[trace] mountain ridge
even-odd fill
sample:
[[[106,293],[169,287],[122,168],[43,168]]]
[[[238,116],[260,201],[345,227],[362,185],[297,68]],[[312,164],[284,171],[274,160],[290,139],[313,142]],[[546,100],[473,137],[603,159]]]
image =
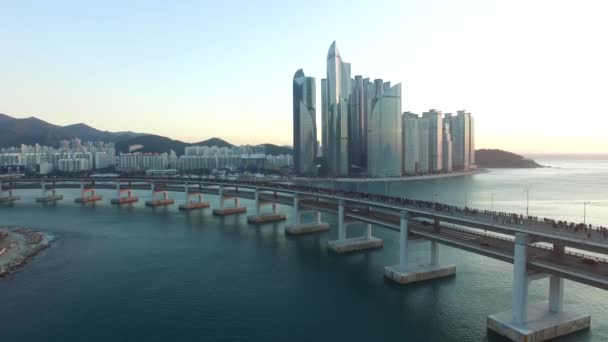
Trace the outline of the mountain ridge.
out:
[[[0,112],[0,148],[18,146],[22,144],[31,145],[37,144],[58,147],[61,140],[67,140],[78,138],[84,141],[102,141],[115,143],[117,152],[128,152],[130,145],[144,145],[138,152],[147,152],[158,153],[174,151],[179,155],[184,154],[184,148],[188,146],[207,146],[230,147],[236,146],[218,137],[213,137],[193,143],[189,143],[159,135],[126,131],[115,132],[99,130],[82,122],[63,126],[56,125],[37,118],[33,116],[26,118],[15,118]],[[261,145],[266,146],[268,154],[291,154],[293,148],[266,143]]]

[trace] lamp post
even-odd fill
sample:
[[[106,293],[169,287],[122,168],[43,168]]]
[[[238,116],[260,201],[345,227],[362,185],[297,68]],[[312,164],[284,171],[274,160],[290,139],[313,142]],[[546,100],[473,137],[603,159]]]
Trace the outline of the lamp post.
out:
[[[592,202],[586,201],[583,202],[584,206],[584,224],[586,227],[586,208],[588,204],[592,204],[590,203]]]
[[[494,225],[494,195],[495,195],[492,191],[491,196],[491,224]]]
[[[355,181],[355,188],[357,199],[359,199],[359,182],[357,181]],[[365,170],[366,169],[361,166],[353,164],[351,164],[351,168],[361,170],[361,172]]]
[[[527,188],[525,189],[526,195],[526,216],[529,217],[529,190],[531,189]]]

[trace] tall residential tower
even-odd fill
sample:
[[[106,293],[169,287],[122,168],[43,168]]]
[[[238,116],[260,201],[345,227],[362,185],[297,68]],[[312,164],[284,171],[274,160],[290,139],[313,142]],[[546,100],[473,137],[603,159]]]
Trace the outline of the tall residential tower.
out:
[[[367,174],[372,177],[400,177],[402,174],[402,134],[401,111],[401,83],[390,87],[390,82],[384,82],[380,78],[374,81],[375,90],[371,101],[372,107],[367,123]]]
[[[325,119],[323,123],[323,130],[327,132],[326,141],[327,147],[323,149],[327,152],[326,158],[328,169],[328,173],[333,176],[348,176],[350,167],[348,145],[349,140],[348,133],[349,126],[348,119],[350,94],[351,92],[350,63],[343,62],[336,45],[335,40],[330,46],[327,57],[327,78],[325,82],[325,94],[322,95],[323,104],[323,108],[326,112]]]
[[[312,77],[306,77],[302,69],[299,69],[295,74],[293,80],[293,124],[294,168],[297,174],[304,175],[317,175],[317,170],[316,163],[317,149],[316,108],[316,94],[315,79]]]

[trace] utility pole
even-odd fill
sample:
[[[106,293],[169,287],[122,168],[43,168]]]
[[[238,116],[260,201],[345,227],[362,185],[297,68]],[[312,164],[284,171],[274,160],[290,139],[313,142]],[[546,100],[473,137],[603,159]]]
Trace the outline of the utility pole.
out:
[[[526,216],[529,217],[529,188],[525,188],[527,189],[525,191],[527,196],[526,197]]]
[[[584,225],[586,225],[586,206],[592,202],[585,201],[583,202],[584,206]]]

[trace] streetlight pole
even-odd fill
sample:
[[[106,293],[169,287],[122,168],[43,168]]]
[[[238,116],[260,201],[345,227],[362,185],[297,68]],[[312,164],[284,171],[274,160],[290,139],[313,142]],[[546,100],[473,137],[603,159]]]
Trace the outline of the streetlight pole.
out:
[[[583,202],[584,206],[584,224],[586,227],[586,206],[591,203],[587,201],[585,201]]]
[[[529,217],[529,188],[526,188],[525,193],[526,191],[526,216]]]
[[[494,205],[494,194],[492,191],[491,196],[491,221],[492,223],[490,224],[494,225],[494,209],[493,211]]]
[[[467,191],[465,191],[464,194],[464,207],[467,208]]]

